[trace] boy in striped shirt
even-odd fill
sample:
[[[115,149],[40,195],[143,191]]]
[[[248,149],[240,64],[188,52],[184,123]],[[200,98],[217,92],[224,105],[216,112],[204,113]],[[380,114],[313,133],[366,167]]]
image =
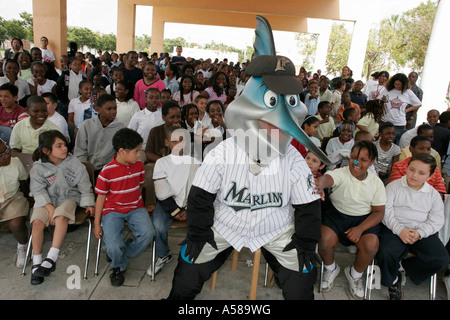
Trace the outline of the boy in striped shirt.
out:
[[[112,142],[116,154],[111,162],[102,169],[98,177],[95,189],[97,196],[94,227],[94,232],[97,239],[103,239],[106,253],[111,260],[110,265],[113,269],[111,276],[111,284],[116,287],[123,284],[125,271],[128,265],[129,259],[141,253],[155,236],[154,228],[149,215],[144,206],[140,189],[145,179],[145,172],[143,163],[139,160],[143,139],[137,132],[131,129],[122,128],[114,136]],[[126,221],[133,234],[133,239],[123,240],[123,228]]]

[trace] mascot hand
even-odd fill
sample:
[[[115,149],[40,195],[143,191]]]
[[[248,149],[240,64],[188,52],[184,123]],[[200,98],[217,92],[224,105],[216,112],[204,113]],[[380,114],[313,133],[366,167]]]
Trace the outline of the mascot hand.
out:
[[[284,248],[283,252],[291,250],[295,248],[297,252],[299,267],[299,271],[303,270],[303,265],[309,272],[313,268],[310,266],[316,266],[316,263],[320,265],[321,261],[318,256],[315,250],[315,243],[308,243],[297,238],[295,234],[294,235],[291,242]]]
[[[190,261],[195,262],[200,254],[205,244],[208,243],[214,248],[218,250],[216,243],[213,238],[212,240],[206,241],[190,241],[189,239],[185,239],[180,245],[186,245],[185,257]]]

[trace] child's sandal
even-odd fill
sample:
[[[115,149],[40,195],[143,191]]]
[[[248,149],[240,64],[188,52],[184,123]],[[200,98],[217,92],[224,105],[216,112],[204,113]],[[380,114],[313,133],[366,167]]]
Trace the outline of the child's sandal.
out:
[[[37,276],[43,277],[47,277],[55,270],[56,266],[56,262],[48,258],[47,258],[42,261],[44,262],[46,261],[51,264],[51,267],[49,268],[43,267],[42,264],[35,270],[34,274]]]

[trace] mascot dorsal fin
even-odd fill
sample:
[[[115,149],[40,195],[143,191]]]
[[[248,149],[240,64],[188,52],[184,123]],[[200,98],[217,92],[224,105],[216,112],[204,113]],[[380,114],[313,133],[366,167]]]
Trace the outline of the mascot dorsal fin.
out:
[[[272,30],[270,25],[268,21],[265,17],[257,15],[256,17],[257,21],[255,32],[255,40],[253,45],[254,49],[254,57],[264,55],[276,55],[274,40]]]

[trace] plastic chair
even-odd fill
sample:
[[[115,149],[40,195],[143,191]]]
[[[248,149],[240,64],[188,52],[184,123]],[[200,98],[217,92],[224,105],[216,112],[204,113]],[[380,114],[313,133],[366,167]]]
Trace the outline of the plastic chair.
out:
[[[86,250],[85,259],[85,267],[83,279],[87,279],[87,275],[89,260],[89,252],[91,240],[92,223],[91,222],[89,213],[86,213],[85,208],[78,207],[75,213],[75,222],[71,225],[77,226],[81,225],[87,221],[88,223],[88,230]],[[30,231],[29,241],[27,245],[25,262],[21,274],[24,276],[26,273],[26,268],[29,260],[30,260],[31,251],[31,247],[32,236]],[[82,162],[85,166],[90,178],[92,186],[94,187],[94,169],[92,164],[87,162]],[[25,160],[28,160],[28,157],[24,157]]]

